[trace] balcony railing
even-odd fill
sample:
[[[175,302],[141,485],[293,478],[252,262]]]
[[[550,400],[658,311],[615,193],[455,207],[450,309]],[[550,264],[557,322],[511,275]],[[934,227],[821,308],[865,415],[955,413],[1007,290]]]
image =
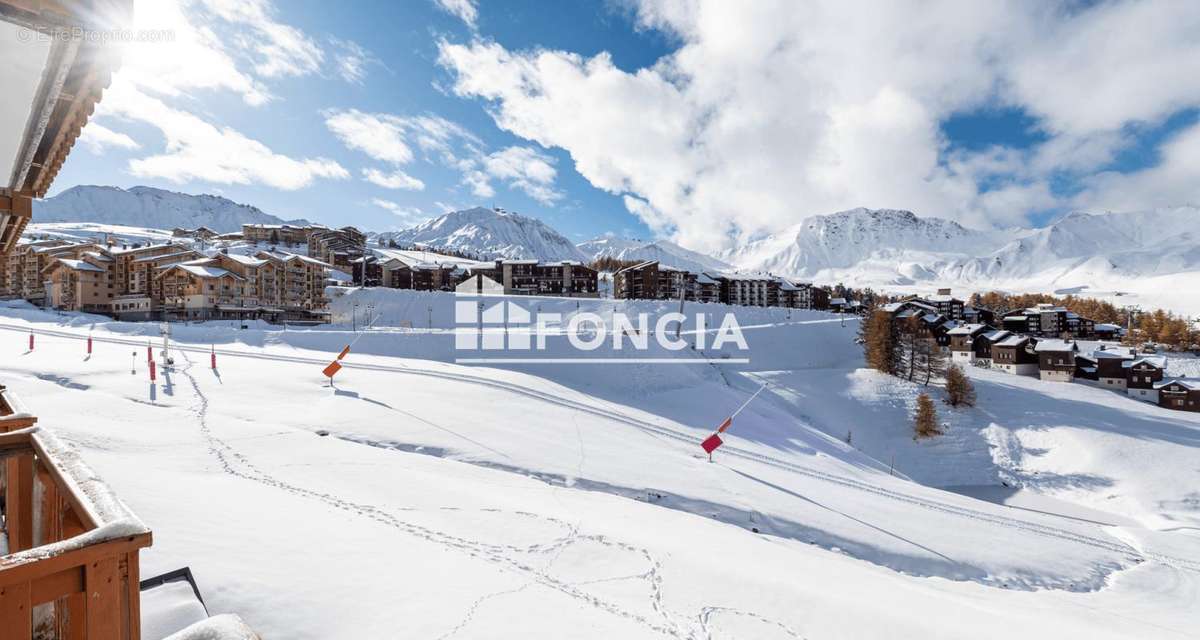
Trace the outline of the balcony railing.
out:
[[[0,385],[0,473],[4,475],[3,544],[6,555],[0,556],[0,637],[25,640],[32,637],[135,640],[140,639],[139,550],[152,544],[152,533],[83,462],[77,453],[60,442],[52,433],[35,425],[36,419]]]

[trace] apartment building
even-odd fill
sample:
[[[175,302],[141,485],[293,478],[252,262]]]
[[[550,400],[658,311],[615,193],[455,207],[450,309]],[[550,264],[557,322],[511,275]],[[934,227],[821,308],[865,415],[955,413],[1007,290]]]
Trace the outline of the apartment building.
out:
[[[300,226],[285,224],[243,224],[242,229],[242,236],[245,241],[258,244],[263,243],[273,245],[298,246],[303,245],[307,246],[312,233],[318,229],[324,229],[324,227],[308,226]]]
[[[109,264],[111,259],[96,252],[89,252],[79,259],[69,258],[58,258],[48,265],[42,274],[45,280],[46,305],[65,310],[104,313],[110,311],[114,294],[110,278]]]
[[[316,228],[310,233],[308,240],[308,255],[313,258],[324,262],[344,271],[352,271],[354,262],[363,257],[366,247],[366,235],[354,227],[349,226],[338,229]]]

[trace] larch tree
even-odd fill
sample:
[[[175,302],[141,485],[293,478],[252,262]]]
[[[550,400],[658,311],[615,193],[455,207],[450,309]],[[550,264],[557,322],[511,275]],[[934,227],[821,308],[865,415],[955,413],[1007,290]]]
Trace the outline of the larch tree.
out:
[[[921,393],[917,398],[917,405],[914,417],[914,439],[919,438],[930,437],[941,434],[938,424],[938,420],[936,410],[933,401],[927,393]]]
[[[945,382],[945,388],[947,392],[947,401],[952,407],[965,406],[974,406],[976,401],[975,391],[973,385],[961,367],[956,364],[952,364],[946,369]]]

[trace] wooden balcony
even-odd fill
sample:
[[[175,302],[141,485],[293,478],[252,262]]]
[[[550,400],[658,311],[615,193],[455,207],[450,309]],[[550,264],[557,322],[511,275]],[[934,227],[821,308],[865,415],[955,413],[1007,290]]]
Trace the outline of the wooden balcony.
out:
[[[36,426],[36,419],[6,390],[0,385],[0,470],[5,498],[0,563],[0,635],[6,640],[28,640],[35,637],[66,640],[97,639],[139,640],[140,636],[139,550],[152,544],[152,533],[83,462],[79,455],[47,430]]]

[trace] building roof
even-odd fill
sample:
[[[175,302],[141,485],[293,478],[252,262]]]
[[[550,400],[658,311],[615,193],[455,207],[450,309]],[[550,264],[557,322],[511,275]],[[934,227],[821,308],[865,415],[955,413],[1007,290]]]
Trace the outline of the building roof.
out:
[[[1079,346],[1073,341],[1067,341],[1059,339],[1045,339],[1038,342],[1035,347],[1035,351],[1040,352],[1056,352],[1077,351]]]
[[[1131,362],[1129,366],[1136,366],[1140,364],[1146,364],[1159,369],[1165,369],[1167,366],[1167,357],[1160,355],[1155,355],[1151,356],[1141,356]]]
[[[1098,359],[1132,359],[1136,355],[1133,349],[1129,347],[1110,345],[1101,345],[1101,347],[1097,348],[1092,351],[1092,356]]]
[[[1004,339],[1013,334],[1006,330],[1001,330],[993,329],[993,330],[983,333],[980,337],[984,338],[993,342],[993,343]]]
[[[958,326],[948,331],[948,335],[971,335],[985,331],[989,328],[986,325],[975,323],[971,323]]]
[[[106,270],[97,266],[81,260],[64,258],[58,258],[55,264],[60,264],[74,270],[104,273],[107,271]]]
[[[994,343],[994,346],[1007,347],[1018,347],[1024,344],[1030,340],[1028,337],[1019,335],[1013,334],[999,342]]]
[[[1154,384],[1154,389],[1162,389],[1162,388],[1172,384],[1177,384],[1187,389],[1194,391],[1200,391],[1200,379],[1196,378],[1177,378],[1167,380]]]
[[[241,276],[225,269],[217,267],[205,266],[196,264],[178,263],[166,268],[163,273],[176,269],[182,270],[198,277],[208,279],[215,279],[228,276],[238,280],[245,280]]]
[[[183,250],[183,251],[144,257],[133,260],[134,263],[140,263],[156,261],[157,260],[173,258],[183,256],[196,254],[196,252],[189,250]]]
[[[1095,331],[1113,331],[1118,332],[1123,331],[1123,327],[1115,324],[1105,323],[1097,323],[1093,326]]]

